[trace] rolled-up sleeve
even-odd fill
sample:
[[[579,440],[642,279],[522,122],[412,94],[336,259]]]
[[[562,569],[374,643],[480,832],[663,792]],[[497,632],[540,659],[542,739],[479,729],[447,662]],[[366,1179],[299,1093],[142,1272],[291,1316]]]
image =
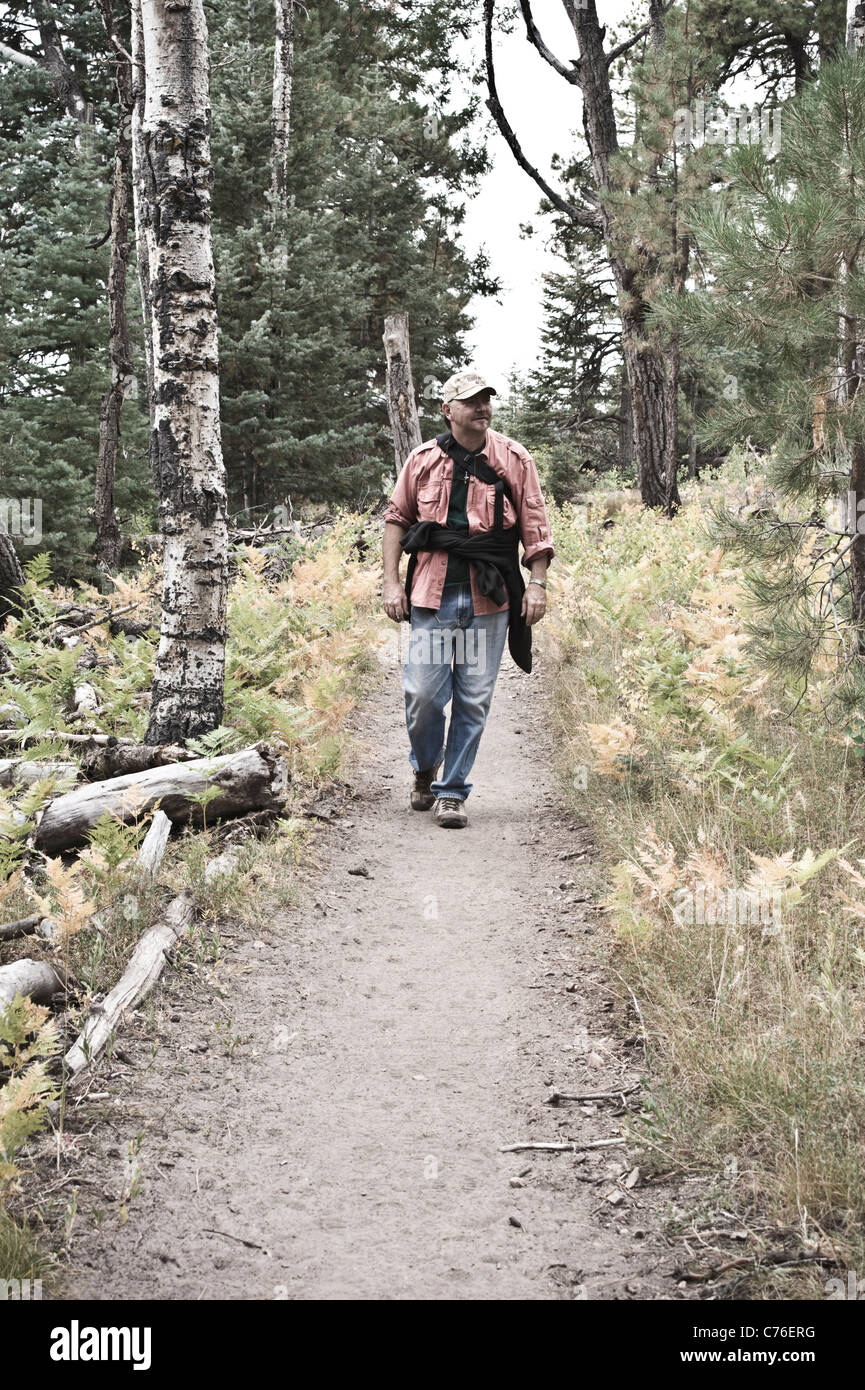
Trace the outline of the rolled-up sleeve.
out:
[[[400,473],[388,504],[383,514],[384,523],[392,522],[407,529],[418,520],[417,509],[417,470],[415,464],[415,454],[411,453],[407,458]]]
[[[524,483],[520,505],[519,523],[524,550],[523,564],[528,567],[532,560],[546,552],[549,561],[555,556],[551,529],[544,501],[536,465],[530,454],[526,453]]]

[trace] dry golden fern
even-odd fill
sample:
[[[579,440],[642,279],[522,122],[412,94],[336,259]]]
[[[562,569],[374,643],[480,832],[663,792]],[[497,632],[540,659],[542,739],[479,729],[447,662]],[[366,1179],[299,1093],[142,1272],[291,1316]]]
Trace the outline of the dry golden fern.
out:
[[[621,716],[615,716],[609,724],[587,724],[585,727],[590,739],[591,748],[594,755],[593,769],[602,775],[611,776],[620,780],[626,776],[628,761],[640,751],[638,731],[633,725],[625,723]]]
[[[65,867],[60,858],[47,858],[46,863],[46,875],[52,892],[46,896],[38,893],[31,888],[31,896],[42,914],[55,922],[58,928],[51,939],[58,945],[62,945],[82,928],[96,909],[95,900],[85,897],[85,889],[80,880],[83,870],[81,863],[77,861]]]

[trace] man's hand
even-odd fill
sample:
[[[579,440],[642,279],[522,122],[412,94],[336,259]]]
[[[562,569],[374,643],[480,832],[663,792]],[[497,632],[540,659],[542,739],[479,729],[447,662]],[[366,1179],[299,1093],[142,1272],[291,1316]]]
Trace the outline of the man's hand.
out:
[[[388,617],[397,622],[408,616],[409,608],[408,600],[403,586],[399,580],[385,580],[382,587],[382,606]]]
[[[546,590],[539,585],[529,582],[523,596],[521,614],[525,621],[527,626],[531,626],[544,617],[546,610]]]

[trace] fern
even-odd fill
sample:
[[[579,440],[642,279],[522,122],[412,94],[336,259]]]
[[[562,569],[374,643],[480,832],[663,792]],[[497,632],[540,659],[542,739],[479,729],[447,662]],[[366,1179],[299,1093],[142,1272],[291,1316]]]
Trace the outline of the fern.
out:
[[[13,1160],[26,1140],[45,1125],[47,1103],[57,1096],[47,1068],[47,1062],[59,1049],[58,1025],[49,1016],[49,1011],[18,994],[12,1002],[0,1005],[0,1077],[6,1077],[0,1088],[0,1186],[11,1183],[19,1172]]]
[[[242,740],[236,729],[222,725],[199,738],[187,740],[187,747],[203,757],[222,754],[233,751],[241,746]]]

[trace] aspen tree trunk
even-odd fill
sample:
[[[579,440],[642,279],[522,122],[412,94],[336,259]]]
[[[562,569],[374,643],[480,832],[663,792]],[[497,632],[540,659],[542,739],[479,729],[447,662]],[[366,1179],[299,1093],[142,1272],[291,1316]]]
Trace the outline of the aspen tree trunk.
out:
[[[295,0],[275,0],[275,29],[271,121],[271,158],[270,231],[273,268],[277,279],[286,275],[288,266],[287,225],[290,120],[294,62],[295,22]],[[267,414],[272,418],[278,416],[279,376],[275,370],[269,377]],[[254,455],[251,460],[252,482],[252,508],[258,506],[258,460]],[[270,330],[275,348],[274,357],[279,360],[281,330],[275,326]]]
[[[142,130],[150,217],[148,233],[153,331],[154,413],[151,447],[163,540],[162,619],[146,741],[152,743],[183,742],[219,726],[223,714],[228,562],[225,477],[220,432],[217,328],[211,234],[210,113],[207,37],[203,0],[141,0],[146,87]]]
[[[154,422],[152,315],[150,299],[150,280],[148,226],[150,211],[145,178],[146,168],[143,127],[145,94],[145,76],[141,5],[141,0],[131,0],[132,110],[132,178],[137,270],[142,309],[142,321],[147,383],[147,397],[151,428]]]
[[[287,196],[290,118],[294,63],[295,17],[295,0],[275,0],[275,37],[271,128],[272,136],[272,193],[275,205],[284,204]]]
[[[123,543],[114,508],[114,488],[123,402],[133,377],[126,305],[129,250],[128,187],[131,166],[132,118],[132,76],[128,60],[116,53],[117,126],[114,160],[110,219],[111,233],[109,274],[108,278],[110,385],[100,404],[99,439],[94,498],[94,510],[96,525],[95,553],[100,564],[111,571],[119,566]],[[109,38],[115,35],[111,4],[108,0],[102,4],[103,17]]]
[[[408,322],[408,315],[403,313],[386,317],[384,323],[384,342],[387,364],[386,384],[389,416],[393,436],[396,472],[399,473],[408,454],[421,443],[422,439],[411,370]]]

